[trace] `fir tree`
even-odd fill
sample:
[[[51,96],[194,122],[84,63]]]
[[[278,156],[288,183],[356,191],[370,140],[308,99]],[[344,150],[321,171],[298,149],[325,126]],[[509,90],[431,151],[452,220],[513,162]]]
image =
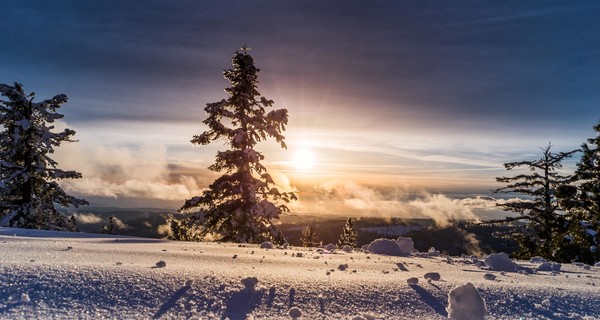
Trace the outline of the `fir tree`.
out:
[[[118,234],[119,227],[115,217],[114,216],[110,216],[108,222],[100,231],[100,233],[105,234],[109,234],[114,235]]]
[[[511,235],[519,243],[519,249],[516,254],[518,258],[527,258],[536,255],[549,259],[557,260],[554,239],[564,234],[566,226],[565,212],[561,210],[556,194],[558,190],[569,185],[572,177],[560,175],[557,171],[562,168],[562,161],[572,156],[577,150],[568,152],[552,153],[549,146],[542,149],[543,155],[539,160],[504,163],[507,170],[523,167],[530,170],[529,174],[524,173],[511,177],[500,177],[495,179],[499,182],[506,183],[505,187],[494,190],[498,193],[510,193],[524,195],[525,199],[514,200],[499,204],[506,211],[517,212],[516,216],[500,220],[488,221],[488,223],[505,223],[517,221],[525,222],[525,225],[517,225]]]
[[[341,247],[347,245],[353,248],[357,247],[358,233],[354,227],[354,222],[353,224],[352,218],[348,218],[343,228],[343,230],[338,241],[338,246]]]
[[[224,76],[232,85],[225,90],[229,98],[213,103],[208,103],[204,109],[209,116],[202,122],[208,126],[208,130],[194,137],[191,142],[196,145],[207,145],[214,141],[223,141],[229,146],[229,150],[218,152],[214,164],[208,168],[216,172],[225,172],[222,176],[215,180],[203,194],[187,200],[180,210],[184,212],[198,211],[196,215],[190,217],[192,223],[200,227],[202,236],[209,234],[222,241],[257,243],[265,241],[285,242],[284,236],[274,223],[284,213],[290,210],[283,204],[277,205],[270,200],[287,202],[297,199],[293,193],[281,192],[274,186],[274,182],[261,162],[265,156],[254,149],[257,143],[271,137],[285,149],[283,132],[288,120],[288,114],[286,109],[266,111],[275,103],[261,96],[257,89],[258,84],[257,75],[259,69],[255,67],[253,59],[244,47],[242,52],[236,52],[232,59],[233,68],[224,71]]]
[[[55,203],[64,207],[85,205],[86,201],[66,194],[57,181],[64,179],[81,178],[81,174],[74,171],[65,171],[57,168],[58,163],[49,157],[62,142],[71,142],[75,131],[67,129],[61,132],[53,132],[55,121],[64,117],[56,111],[68,100],[64,93],[42,102],[33,103],[34,93],[26,94],[21,84],[15,83],[14,87],[0,83],[0,94],[9,100],[0,100],[0,126],[3,130],[0,135],[0,226],[5,226],[38,229],[74,230],[73,224],[55,208]]]
[[[317,247],[321,245],[322,244],[316,232],[316,222],[312,221],[309,225],[302,229],[302,234],[300,239],[304,247]]]
[[[579,184],[578,188],[580,191],[577,207],[583,211],[583,218],[589,221],[600,222],[600,122],[593,127],[596,133],[596,138],[588,138],[587,143],[583,143],[581,147],[582,155],[581,159],[577,165],[575,177]]]
[[[568,213],[567,218],[567,230],[564,236],[556,239],[561,249],[559,253],[563,256],[566,261],[570,260],[589,263],[591,264],[600,261],[599,238],[597,234],[600,230],[600,123],[593,127],[596,132],[596,137],[587,139],[581,146],[582,156],[576,167],[575,176],[575,184],[562,189],[558,195]]]

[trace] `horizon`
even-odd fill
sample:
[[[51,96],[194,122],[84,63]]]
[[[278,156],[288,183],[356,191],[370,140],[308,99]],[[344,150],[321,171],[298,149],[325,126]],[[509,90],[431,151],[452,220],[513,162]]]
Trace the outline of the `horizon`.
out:
[[[246,43],[260,71],[258,92],[274,102],[274,109],[288,108],[290,121],[284,133],[288,149],[283,151],[272,141],[259,144],[268,170],[283,190],[297,190],[300,200],[289,205],[294,214],[397,216],[425,215],[434,219],[471,218],[498,210],[486,197],[506,198],[490,191],[499,187],[494,178],[510,174],[502,167],[505,162],[536,159],[551,141],[554,152],[574,150],[594,134],[592,127],[600,120],[597,108],[600,98],[595,81],[600,70],[600,54],[596,45],[600,6],[594,2],[496,1],[481,4],[415,3],[339,1],[259,2],[247,3],[242,1],[157,3],[147,6],[109,1],[27,3],[10,2],[0,14],[0,41],[8,46],[0,53],[5,66],[0,71],[0,83],[21,82],[27,92],[36,92],[36,102],[64,92],[70,99],[60,111],[66,116],[56,129],[66,127],[76,130],[77,143],[63,144],[54,155],[61,169],[81,171],[84,178],[60,183],[68,192],[90,200],[92,206],[177,208],[186,199],[199,194],[220,174],[207,171],[222,143],[194,148],[189,139],[205,130],[203,106],[227,97],[223,89],[229,85],[222,77],[222,70],[230,68],[231,55]],[[578,158],[565,162],[564,172],[571,172]]]

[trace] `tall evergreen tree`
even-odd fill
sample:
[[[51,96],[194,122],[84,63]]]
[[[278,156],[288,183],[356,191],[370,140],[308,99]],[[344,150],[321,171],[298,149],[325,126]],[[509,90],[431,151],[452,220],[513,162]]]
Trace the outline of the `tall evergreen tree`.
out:
[[[587,139],[581,146],[582,156],[576,167],[574,185],[562,189],[558,195],[568,213],[567,230],[564,237],[555,239],[561,243],[559,253],[567,260],[579,261],[592,264],[600,260],[600,251],[598,247],[600,239],[597,235],[600,230],[600,123],[594,126],[596,137]]]
[[[560,175],[558,170],[562,168],[562,161],[572,156],[577,150],[566,152],[554,153],[550,152],[551,144],[542,149],[543,155],[540,159],[531,161],[524,161],[505,163],[504,167],[508,170],[522,167],[530,170],[529,174],[524,173],[509,177],[499,177],[495,179],[499,182],[506,183],[505,187],[494,190],[498,193],[508,193],[524,195],[524,199],[514,200],[499,204],[506,211],[517,212],[516,216],[500,220],[488,221],[488,223],[505,223],[517,221],[525,222],[525,226],[517,226],[512,234],[519,244],[519,249],[516,255],[520,258],[528,258],[534,255],[556,260],[553,240],[563,235],[565,231],[566,223],[565,213],[560,208],[556,193],[561,188],[568,185],[573,177]]]
[[[64,207],[85,205],[87,201],[66,194],[56,181],[63,179],[81,178],[81,174],[74,171],[65,171],[57,168],[58,163],[49,157],[62,142],[71,142],[75,131],[66,129],[61,132],[53,132],[55,121],[64,117],[56,111],[68,100],[64,93],[42,102],[33,103],[34,93],[26,94],[21,84],[15,83],[14,87],[0,83],[0,94],[9,100],[0,100],[0,126],[3,130],[0,135],[0,226],[40,229],[75,230],[76,226],[55,208],[55,203]]]
[[[587,142],[582,144],[581,148],[582,152],[581,160],[578,162],[575,174],[575,178],[579,182],[578,187],[580,191],[578,207],[583,211],[583,218],[590,221],[600,222],[600,122],[593,127],[597,137],[587,139]]]
[[[319,238],[316,231],[316,221],[312,221],[309,225],[302,229],[302,233],[300,239],[304,247],[317,247],[321,245],[322,243],[319,239]]]
[[[224,71],[224,76],[232,85],[225,90],[229,98],[213,103],[208,103],[205,109],[208,117],[202,122],[208,126],[208,130],[194,137],[191,142],[196,145],[206,145],[214,141],[223,141],[229,146],[229,150],[218,152],[214,164],[208,168],[216,172],[225,172],[222,176],[215,180],[203,194],[187,200],[180,210],[184,212],[198,211],[188,219],[200,226],[202,235],[211,234],[221,241],[259,243],[264,241],[285,242],[284,236],[274,223],[284,213],[290,210],[283,204],[277,205],[270,200],[287,202],[297,199],[293,193],[281,192],[274,186],[274,182],[261,162],[265,156],[254,149],[257,143],[271,137],[285,149],[283,132],[288,120],[287,109],[266,111],[273,106],[274,102],[261,96],[257,90],[259,69],[254,65],[254,60],[244,47],[241,52],[236,52],[232,59],[233,68]]]
[[[357,247],[358,233],[354,227],[354,222],[353,224],[352,218],[348,218],[343,228],[343,230],[338,241],[338,246],[342,247],[346,245],[347,245],[353,248]]]

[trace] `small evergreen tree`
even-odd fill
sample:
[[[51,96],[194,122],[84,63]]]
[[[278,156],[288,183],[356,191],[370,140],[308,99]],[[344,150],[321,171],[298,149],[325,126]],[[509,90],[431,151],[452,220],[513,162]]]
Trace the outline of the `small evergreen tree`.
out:
[[[81,174],[74,171],[65,171],[57,168],[58,163],[49,157],[62,142],[71,142],[75,131],[67,129],[61,132],[53,132],[55,121],[64,117],[56,111],[68,100],[64,93],[42,102],[33,103],[34,93],[26,94],[21,84],[15,83],[14,87],[0,83],[0,94],[9,100],[0,100],[0,137],[0,226],[40,229],[67,230],[75,231],[77,227],[55,208],[55,203],[65,207],[88,204],[87,201],[66,194],[56,181],[63,179],[81,178]]]
[[[290,212],[284,204],[276,205],[270,200],[287,202],[297,199],[293,193],[280,192],[274,185],[274,181],[260,162],[264,159],[264,155],[254,149],[257,143],[270,137],[280,144],[282,148],[286,148],[283,133],[288,120],[287,109],[272,110],[267,113],[266,109],[272,107],[274,102],[261,96],[257,90],[259,69],[255,67],[253,59],[244,47],[242,52],[236,52],[232,59],[233,69],[225,70],[223,75],[232,85],[225,90],[229,97],[218,102],[207,104],[205,110],[208,116],[203,122],[209,129],[200,135],[194,136],[191,142],[197,145],[205,145],[215,141],[223,141],[229,146],[229,150],[217,152],[215,163],[208,168],[216,172],[225,172],[222,176],[215,180],[203,194],[187,200],[180,211],[185,212],[197,211],[190,222],[200,227],[202,236],[209,234],[222,241],[257,243],[268,241],[279,243],[285,242],[284,236],[274,223],[282,213]]]
[[[309,225],[302,229],[302,234],[300,239],[304,247],[317,247],[321,245],[322,243],[319,239],[319,238],[316,232],[316,222],[312,221]]]
[[[358,233],[355,229],[354,226],[354,222],[353,224],[352,218],[348,218],[343,228],[343,230],[338,241],[338,246],[341,247],[347,245],[353,248],[357,247]]]
[[[108,222],[100,231],[100,233],[105,234],[109,234],[114,235],[118,234],[119,227],[115,217],[114,216],[110,216]]]
[[[518,242],[519,248],[515,255],[519,258],[527,258],[538,255],[548,259],[561,260],[556,254],[554,239],[563,235],[566,230],[567,218],[559,206],[559,202],[556,196],[556,192],[570,183],[572,177],[560,175],[557,171],[562,168],[562,161],[572,156],[577,150],[566,152],[554,153],[550,152],[551,144],[542,149],[543,155],[540,159],[531,161],[524,161],[505,163],[504,165],[507,170],[523,167],[529,169],[529,174],[524,173],[511,177],[500,177],[495,179],[499,182],[505,183],[508,185],[493,192],[500,193],[512,193],[526,196],[525,199],[514,200],[499,204],[506,211],[516,212],[518,216],[497,220],[490,221],[486,223],[505,223],[517,221],[525,222],[525,225],[517,225],[511,235]]]

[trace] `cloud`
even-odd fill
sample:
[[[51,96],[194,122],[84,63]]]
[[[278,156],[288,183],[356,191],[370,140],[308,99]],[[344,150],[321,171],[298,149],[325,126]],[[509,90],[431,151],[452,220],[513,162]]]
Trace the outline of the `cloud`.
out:
[[[488,197],[478,196],[459,199],[453,199],[441,194],[428,194],[424,192],[411,193],[408,189],[392,188],[385,189],[369,187],[349,181],[335,180],[315,186],[312,192],[300,192],[300,201],[292,202],[289,206],[293,212],[301,214],[314,214],[352,216],[375,216],[388,218],[395,217],[403,217],[407,218],[424,217],[430,218],[440,225],[445,226],[452,220],[464,220],[479,221],[479,217],[474,211],[496,209],[496,199]]]
[[[74,213],[73,215],[75,218],[78,224],[99,224],[103,222],[104,222],[103,218],[95,214],[89,213]]]
[[[71,179],[59,181],[61,185],[67,192],[83,196],[94,196],[118,198],[133,198],[171,200],[183,200],[201,193],[202,189],[199,183],[202,178],[203,170],[196,167],[198,178],[188,175],[178,174],[172,168],[167,156],[166,147],[159,143],[152,143],[148,142],[137,147],[111,146],[93,142],[88,141],[84,143],[77,143],[65,144],[58,148],[54,157],[64,170],[74,170],[82,173],[83,179]]]

